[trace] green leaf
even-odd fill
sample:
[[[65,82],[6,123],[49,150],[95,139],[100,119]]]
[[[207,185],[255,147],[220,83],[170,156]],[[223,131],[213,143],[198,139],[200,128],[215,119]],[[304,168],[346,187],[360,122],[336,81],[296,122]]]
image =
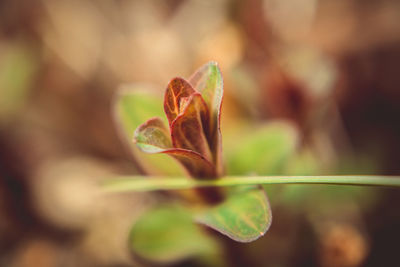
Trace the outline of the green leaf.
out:
[[[212,149],[212,153],[214,157],[214,162],[217,167],[217,171],[221,176],[223,171],[222,150],[222,138],[220,128],[220,118],[223,95],[223,80],[221,72],[216,62],[211,61],[201,67],[189,78],[189,82],[196,91],[200,92],[209,109],[210,115],[210,136],[213,138],[210,141],[210,148]]]
[[[155,117],[150,119],[146,122],[138,127],[135,131],[134,136],[134,140],[137,146],[143,151],[149,153],[158,153],[162,152],[166,149],[172,148],[172,144],[170,135],[169,130],[165,125],[163,121],[159,117]]]
[[[219,249],[215,241],[202,232],[202,231],[197,225],[193,223],[192,214],[187,210],[182,207],[175,205],[170,205],[157,208],[149,211],[140,217],[131,230],[130,239],[130,246],[136,254],[151,261],[158,262],[169,263],[178,261],[201,254],[214,253]]]
[[[127,86],[120,89],[114,102],[114,108],[116,119],[124,134],[130,139],[132,138],[134,130],[145,121],[152,117],[163,117],[164,115],[163,109],[161,105],[162,101],[162,97],[159,95],[147,85],[133,85],[131,86]]]
[[[274,122],[265,125],[244,136],[238,137],[233,149],[232,149],[226,153],[229,174],[240,175],[252,174],[263,175],[275,175],[282,174],[289,158],[295,151],[298,138],[296,129],[291,124],[284,122]]]
[[[162,105],[162,97],[152,92],[153,91],[149,86],[141,85],[137,85],[129,88],[122,88],[114,101],[114,116],[119,132],[121,139],[130,147],[134,157],[141,166],[148,174],[155,175],[184,175],[185,173],[182,167],[173,159],[164,154],[150,155],[141,152],[134,144],[132,139],[136,128],[151,117],[165,117]]]
[[[287,170],[289,175],[314,175],[320,173],[321,166],[323,166],[320,161],[318,157],[313,151],[306,147],[305,147],[299,151],[293,156],[289,162]]]
[[[216,62],[209,62],[201,67],[189,78],[189,82],[193,87],[196,91],[200,92],[203,98],[207,104],[209,108],[211,114],[216,118],[218,118],[220,113],[223,95],[223,82],[222,75]]]
[[[238,242],[250,242],[255,240],[264,235],[271,225],[272,218],[271,211],[267,197],[263,189],[261,188],[257,188],[247,189],[234,192],[227,200],[222,203],[203,212],[196,217],[196,221],[208,226]]]

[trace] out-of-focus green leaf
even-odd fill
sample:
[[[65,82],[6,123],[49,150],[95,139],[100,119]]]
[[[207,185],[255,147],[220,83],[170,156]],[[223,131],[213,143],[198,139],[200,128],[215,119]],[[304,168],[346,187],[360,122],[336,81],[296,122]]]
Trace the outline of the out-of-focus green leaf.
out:
[[[33,75],[36,69],[36,59],[28,48],[20,45],[4,45],[0,47],[0,121],[7,118],[16,112],[22,107],[27,96],[29,88],[31,84]]]
[[[152,117],[164,117],[164,113],[162,107],[162,97],[154,92],[149,86],[143,85],[134,85],[132,86],[128,86],[121,88],[114,103],[115,105],[115,114],[118,122],[123,129],[125,135],[130,139],[133,137],[133,133],[138,126]]]
[[[151,261],[167,263],[183,260],[187,258],[205,254],[213,254],[217,252],[219,248],[215,241],[206,235],[192,220],[192,215],[188,210],[176,205],[169,205],[149,211],[140,217],[131,230],[130,239],[130,246],[136,254]]]
[[[298,138],[296,130],[291,124],[284,122],[274,122],[263,126],[253,131],[249,134],[242,136],[236,138],[236,143],[233,149],[227,153],[228,173],[232,175],[244,175],[248,174],[267,175],[277,175],[282,174],[289,158],[293,154],[295,150]]]
[[[288,165],[288,174],[293,175],[315,175],[319,173],[319,167],[321,164],[318,160],[316,155],[314,154],[312,150],[305,148],[300,151],[293,156],[290,161]]]
[[[292,185],[283,187],[282,188],[279,193],[279,200],[299,211],[306,209],[312,209],[316,212],[319,211],[339,209],[339,210],[347,204],[353,202],[356,200],[358,204],[365,205],[369,205],[375,202],[376,196],[372,187],[359,187],[327,186],[320,186],[316,185],[311,187],[302,185]],[[322,172],[321,166],[324,166],[324,162],[321,161],[313,150],[308,148],[304,148],[291,159],[288,169],[289,175],[315,175]],[[351,173],[351,170],[345,170],[345,174]],[[356,166],[356,164],[352,164],[352,166]],[[359,172],[363,172],[361,168]],[[346,160],[351,160],[348,157]]]
[[[216,206],[202,212],[196,218],[197,221],[208,226],[238,242],[250,242],[264,235],[269,228],[272,220],[272,216],[270,206],[265,191],[260,187],[255,188],[248,188],[233,192],[227,200]]]
[[[351,203],[356,202],[361,207],[369,207],[375,205],[378,197],[377,192],[374,187],[352,187],[315,185],[311,187],[302,185],[291,185],[289,186],[285,186],[281,192],[280,199],[281,202],[297,211],[309,210],[317,213],[326,212],[331,213],[333,211],[342,209]]]
[[[131,88],[121,90],[114,102],[114,115],[119,131],[120,136],[130,147],[135,158],[148,174],[157,175],[184,175],[184,170],[174,159],[165,154],[158,154],[150,155],[142,152],[133,144],[133,136],[136,128],[151,117],[156,117],[165,118],[162,102],[163,103],[161,96],[151,93],[151,89],[145,86],[134,86]]]

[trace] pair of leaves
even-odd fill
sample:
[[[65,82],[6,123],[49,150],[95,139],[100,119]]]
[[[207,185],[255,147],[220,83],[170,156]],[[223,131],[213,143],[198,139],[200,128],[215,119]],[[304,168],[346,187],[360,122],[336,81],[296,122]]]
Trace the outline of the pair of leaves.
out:
[[[147,153],[162,153],[170,155],[178,160],[186,168],[190,175],[196,178],[206,177],[213,178],[221,175],[222,166],[221,155],[221,137],[219,123],[220,111],[223,92],[222,79],[219,69],[215,62],[210,62],[201,68],[187,81],[182,78],[175,78],[169,83],[165,93],[164,104],[164,110],[169,122],[170,134],[168,131],[161,118],[157,117],[152,118],[136,129],[134,139],[140,149]]]
[[[205,235],[197,225],[193,224],[192,217],[194,216],[196,221],[200,223],[211,227],[219,232],[228,236],[234,240],[241,242],[249,242],[254,240],[265,234],[269,227],[272,219],[269,205],[263,188],[243,188],[239,191],[231,192],[231,196],[224,202],[212,208],[193,214],[189,210],[177,205],[171,205],[157,208],[149,211],[145,214],[137,221],[132,229],[130,237],[130,244],[132,249],[140,256],[154,261],[173,262],[181,260],[191,256],[216,253],[218,250],[218,245],[209,236]]]

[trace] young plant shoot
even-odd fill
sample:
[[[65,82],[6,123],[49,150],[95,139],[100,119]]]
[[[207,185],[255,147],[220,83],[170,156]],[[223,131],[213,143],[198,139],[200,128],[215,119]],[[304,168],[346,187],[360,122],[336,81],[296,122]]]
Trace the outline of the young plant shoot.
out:
[[[220,125],[221,108],[223,95],[223,79],[219,68],[215,62],[210,62],[199,68],[188,80],[179,77],[171,80],[167,86],[163,100],[146,91],[135,90],[122,92],[115,103],[116,120],[126,141],[133,132],[134,137],[130,147],[138,163],[149,177],[133,177],[111,181],[105,185],[105,189],[112,192],[133,191],[150,191],[168,189],[197,189],[193,192],[198,195],[201,202],[190,207],[173,203],[165,203],[161,206],[143,214],[132,228],[130,239],[131,248],[140,256],[153,261],[172,262],[204,253],[213,253],[217,246],[213,239],[193,223],[200,223],[217,231],[238,242],[248,242],[253,241],[264,235],[270,227],[272,218],[270,206],[265,192],[261,184],[298,183],[310,183],[400,186],[400,180],[394,177],[354,176],[321,176],[317,177],[305,176],[231,176],[223,177],[222,141]],[[276,166],[295,146],[296,135],[287,127],[281,127],[278,123],[277,127],[267,127],[255,133],[257,137],[254,141],[241,143],[245,148],[237,150],[242,155],[250,149],[254,150],[253,157],[248,160],[248,164],[240,164],[240,157],[232,157],[230,161],[237,169],[227,173],[236,174],[256,173],[265,175],[275,168],[264,164],[265,159],[277,157]],[[272,143],[276,148],[278,143],[282,144],[282,148],[265,157],[267,148]],[[233,189],[228,186],[238,186]]]

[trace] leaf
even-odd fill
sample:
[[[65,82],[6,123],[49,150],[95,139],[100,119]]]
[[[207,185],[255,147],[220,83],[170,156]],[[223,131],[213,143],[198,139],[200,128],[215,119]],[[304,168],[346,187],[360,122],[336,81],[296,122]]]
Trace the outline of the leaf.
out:
[[[121,138],[129,148],[138,163],[144,170],[147,174],[154,175],[178,175],[182,176],[185,174],[183,168],[173,159],[164,154],[156,155],[148,155],[141,152],[139,150],[132,142],[132,137],[136,128],[149,118],[157,116],[160,117],[164,116],[162,105],[160,105],[162,102],[162,97],[150,92],[154,91],[149,86],[141,85],[135,85],[128,88],[122,88],[119,92],[113,103],[114,119],[117,126],[118,132]]]
[[[216,62],[209,62],[201,67],[189,78],[189,82],[196,91],[200,92],[209,109],[210,115],[210,133],[211,139],[209,142],[214,158],[214,162],[217,167],[217,171],[221,176],[223,171],[222,154],[222,139],[220,129],[220,117],[223,94],[223,81],[221,72]]]
[[[232,150],[227,152],[228,166],[228,170],[229,174],[240,175],[254,174],[261,175],[277,175],[282,174],[290,156],[294,153],[298,140],[297,130],[291,124],[284,122],[274,122],[265,125],[251,132],[250,134],[238,137],[240,140]]]
[[[235,192],[226,200],[222,203],[205,211],[197,216],[196,217],[196,221],[206,225],[238,242],[250,242],[255,240],[264,235],[271,225],[272,217],[271,211],[267,197],[264,190],[258,187],[257,188],[247,189],[239,192]]]
[[[200,94],[196,93],[191,95],[184,109],[171,125],[171,134],[174,147],[190,150],[197,152],[207,159],[207,160],[212,162],[212,157],[207,139],[209,128],[209,112],[205,103]]]
[[[210,162],[201,155],[196,152],[188,150],[182,149],[169,149],[164,151],[160,153],[165,153],[172,156],[178,160],[182,165],[186,167],[186,169],[192,177],[201,178],[212,178],[216,176],[215,168]]]
[[[172,148],[172,144],[168,129],[163,122],[159,117],[155,117],[150,119],[145,123],[139,126],[136,130],[134,134],[134,141],[142,151],[149,153],[158,153],[162,152],[166,149]]]
[[[216,62],[209,62],[201,67],[189,78],[189,82],[193,87],[196,91],[200,92],[203,98],[207,104],[211,113],[215,118],[219,117],[222,102],[223,94],[223,81],[221,73],[218,66]]]
[[[193,223],[191,214],[188,210],[176,205],[168,205],[151,210],[142,215],[134,225],[130,234],[130,247],[136,254],[144,258],[157,262],[170,263],[182,260],[197,255],[210,253],[212,254],[219,250],[216,242],[203,233],[200,228]]]
[[[321,160],[314,152],[314,151],[307,147],[305,147],[298,151],[294,155],[289,162],[288,167],[288,174],[293,175],[314,175],[320,173],[323,168],[323,164],[321,164],[320,160]]]
[[[151,117],[163,117],[163,110],[160,104],[162,100],[161,96],[157,95],[149,86],[143,85],[132,85],[134,86],[124,87],[120,89],[114,102],[114,110],[117,122],[123,127],[124,135],[125,133],[130,141],[133,133],[138,126]]]
[[[200,154],[194,151],[180,148],[174,148],[172,146],[168,131],[161,119],[156,117],[149,120],[137,128],[134,135],[134,141],[138,147],[140,149],[144,152],[152,154],[162,153],[170,155],[179,161],[193,177],[215,177],[215,169],[212,163],[210,162]]]
[[[187,81],[182,78],[174,78],[169,83],[165,93],[164,102],[164,110],[167,117],[170,125],[171,125],[175,118],[181,114],[184,109],[188,99],[196,91],[192,87]]]

